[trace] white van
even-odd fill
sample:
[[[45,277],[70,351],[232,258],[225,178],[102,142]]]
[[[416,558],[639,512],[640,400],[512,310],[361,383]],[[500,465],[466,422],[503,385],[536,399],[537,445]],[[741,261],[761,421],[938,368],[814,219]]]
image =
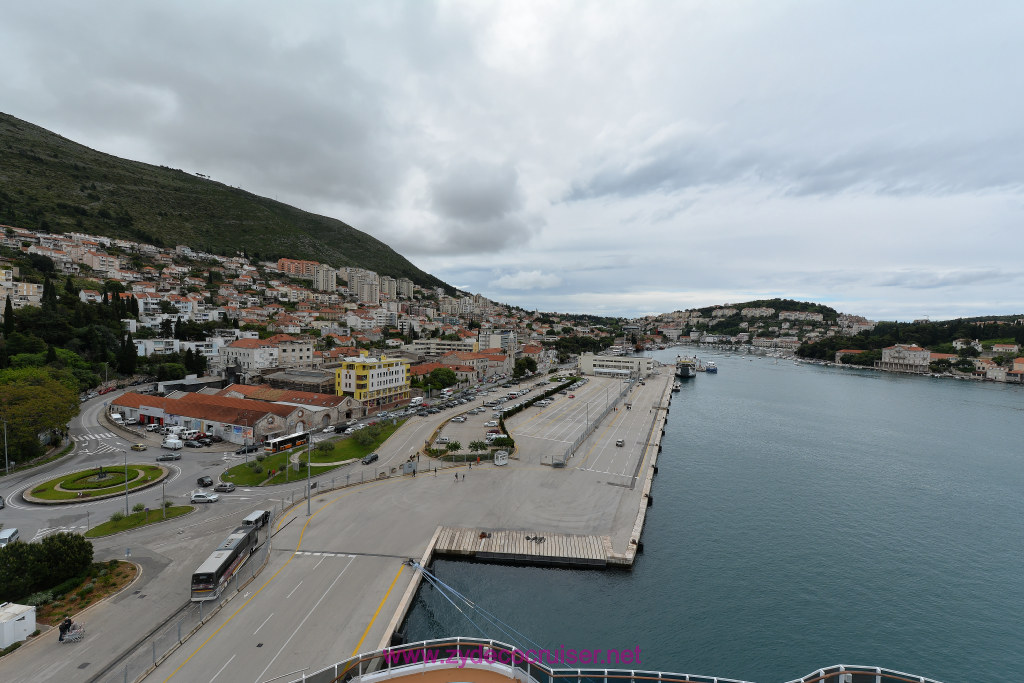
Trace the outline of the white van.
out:
[[[20,535],[17,528],[9,528],[7,529],[0,530],[0,547],[4,547],[20,539]]]
[[[243,519],[243,524],[249,526],[254,526],[259,528],[267,524],[270,518],[270,511],[264,510],[257,510]]]
[[[410,399],[409,405],[412,406],[418,406],[422,404],[424,399],[422,398],[424,397],[414,397]]]
[[[162,442],[161,447],[173,450],[180,450],[183,446],[183,441],[180,439],[168,437]]]
[[[193,429],[183,430],[179,435],[179,439],[186,440],[194,439],[199,434],[199,430]]]

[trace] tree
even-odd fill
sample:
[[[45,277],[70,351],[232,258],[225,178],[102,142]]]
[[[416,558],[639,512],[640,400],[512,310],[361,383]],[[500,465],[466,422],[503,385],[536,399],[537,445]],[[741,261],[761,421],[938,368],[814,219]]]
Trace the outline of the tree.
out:
[[[136,348],[131,333],[128,333],[122,344],[117,360],[118,372],[125,375],[131,375],[135,373],[137,367],[138,357]]]
[[[4,387],[0,395],[0,414],[8,423],[8,451],[21,454],[21,461],[41,454],[42,448],[38,435],[47,432],[63,430],[74,415],[78,413],[78,383],[71,373],[51,367],[7,368],[0,372],[0,386]]]
[[[537,366],[535,359],[528,357],[517,359],[513,369],[513,377],[517,379],[521,378],[528,373],[536,372]]]
[[[10,295],[7,295],[4,313],[3,333],[5,339],[8,339],[15,329],[15,316],[12,301]]]
[[[973,361],[968,358],[960,358],[954,363],[953,367],[957,370],[964,373],[974,373],[975,367]]]
[[[460,442],[453,440],[446,444],[446,449],[448,453],[455,453],[461,450],[462,446]]]
[[[455,385],[458,381],[456,373],[450,368],[436,368],[430,372],[428,376],[430,384],[436,387],[445,388]]]
[[[484,441],[476,440],[469,443],[469,450],[474,453],[484,451],[488,449],[488,444]]]

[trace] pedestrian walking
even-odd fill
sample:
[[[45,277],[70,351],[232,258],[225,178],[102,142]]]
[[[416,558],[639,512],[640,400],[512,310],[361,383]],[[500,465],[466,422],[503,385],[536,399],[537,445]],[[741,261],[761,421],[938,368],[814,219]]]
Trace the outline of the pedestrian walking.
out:
[[[455,473],[455,481],[458,482],[459,478],[459,477],[458,473]]]

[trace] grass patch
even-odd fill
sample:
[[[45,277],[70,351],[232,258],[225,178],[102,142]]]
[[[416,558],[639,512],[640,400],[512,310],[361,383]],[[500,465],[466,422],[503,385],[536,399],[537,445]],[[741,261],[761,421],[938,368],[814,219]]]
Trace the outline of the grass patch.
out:
[[[311,462],[312,466],[311,475],[317,476],[330,472],[342,463],[361,458],[377,449],[383,443],[401,426],[404,420],[395,425],[389,421],[369,428],[370,431],[377,427],[376,435],[368,445],[361,445],[355,438],[347,437],[326,441],[332,445],[330,450],[313,448]],[[257,472],[250,466],[244,463],[231,468],[222,475],[222,479],[240,486],[253,486],[278,484],[307,478],[306,465],[307,450],[304,445],[299,452],[300,464],[299,471],[292,470],[286,474],[285,469],[293,450],[267,456],[259,465],[263,472]],[[317,463],[333,463],[329,465],[317,466]],[[271,470],[275,472],[274,476],[268,479]]]
[[[99,474],[99,468],[76,472],[50,480],[33,488],[31,495],[46,500],[71,500],[111,494],[118,486],[124,488],[124,471],[115,467],[106,467],[104,471],[111,475],[112,479],[97,481],[88,486],[89,478]],[[159,478],[163,472],[161,468],[153,465],[128,463],[129,486],[129,491],[148,485]],[[58,490],[57,486],[73,490]],[[108,483],[116,480],[116,484]]]
[[[88,530],[84,535],[88,538],[95,538],[164,521],[163,511],[157,508],[148,510],[148,515],[145,511],[131,514],[117,521],[108,521],[100,524]],[[165,517],[169,520],[191,512],[194,508],[190,505],[174,506],[167,508]]]

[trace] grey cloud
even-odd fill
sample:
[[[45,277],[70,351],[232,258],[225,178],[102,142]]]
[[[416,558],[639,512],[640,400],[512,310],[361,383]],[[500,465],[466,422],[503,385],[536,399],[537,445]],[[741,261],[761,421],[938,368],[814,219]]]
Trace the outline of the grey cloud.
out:
[[[993,284],[1008,283],[1021,279],[1024,275],[1021,271],[1014,272],[997,269],[943,270],[905,270],[878,278],[874,285],[885,287],[895,287],[913,289],[930,289],[948,287],[960,287],[985,283]]]
[[[469,161],[451,170],[432,185],[432,205],[445,217],[462,221],[487,221],[501,218],[521,208],[523,202],[516,170],[509,164],[495,165]]]
[[[1018,162],[1022,141],[1015,136],[952,142],[940,139],[910,144],[895,139],[828,149],[802,149],[798,143],[784,149],[720,138],[716,135],[680,135],[648,152],[632,149],[598,163],[596,171],[573,182],[565,200],[575,201],[604,197],[625,198],[733,183],[762,183],[772,185],[788,195],[829,195],[855,190],[894,195],[911,194],[951,194],[1024,185],[1024,168]]]

